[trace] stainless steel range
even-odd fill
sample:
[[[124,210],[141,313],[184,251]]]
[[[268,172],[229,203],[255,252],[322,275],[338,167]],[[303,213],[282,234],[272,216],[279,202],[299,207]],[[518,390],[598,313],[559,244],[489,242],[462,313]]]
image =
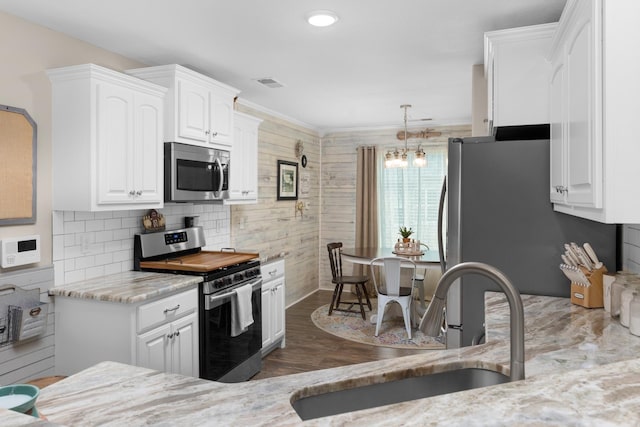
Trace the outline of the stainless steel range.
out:
[[[204,251],[205,242],[204,233],[201,227],[195,227],[154,233],[136,235],[134,242],[134,270],[202,276],[204,281],[199,286],[199,334],[200,378],[224,382],[238,382],[247,380],[260,371],[262,365],[261,356],[262,333],[261,295],[262,281],[258,254],[229,251]],[[242,288],[248,298],[249,285],[253,323],[240,330],[235,319]]]

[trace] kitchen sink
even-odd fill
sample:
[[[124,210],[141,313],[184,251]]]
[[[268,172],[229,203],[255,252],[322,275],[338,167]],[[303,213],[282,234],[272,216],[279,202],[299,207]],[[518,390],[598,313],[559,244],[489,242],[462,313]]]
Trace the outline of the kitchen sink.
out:
[[[478,368],[466,368],[394,380],[387,382],[367,385],[354,388],[324,393],[297,399],[292,402],[293,407],[302,420],[306,420],[408,401],[488,386],[506,383],[511,380],[508,376],[494,371]]]

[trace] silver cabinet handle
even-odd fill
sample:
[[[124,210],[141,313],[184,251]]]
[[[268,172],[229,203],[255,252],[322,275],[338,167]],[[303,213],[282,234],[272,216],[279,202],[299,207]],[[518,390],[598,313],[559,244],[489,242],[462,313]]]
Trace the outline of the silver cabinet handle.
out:
[[[140,196],[142,195],[142,191],[140,190],[136,191],[135,194],[136,196]]]
[[[129,196],[133,196],[135,195],[135,191],[133,190],[129,191],[128,194]]]
[[[218,132],[211,132],[211,135],[214,139],[218,134]]]
[[[175,307],[166,309],[164,310],[164,314],[166,314],[170,312],[178,310],[180,308],[180,304],[177,304]]]
[[[568,193],[568,188],[564,187],[565,186],[557,185],[559,186],[555,186],[555,188],[556,192],[561,194],[564,193]]]
[[[181,332],[177,331],[174,333],[174,337],[176,337],[180,335],[180,333]]]
[[[274,270],[270,271],[269,270],[269,275],[271,276],[275,276],[277,272],[277,269]]]
[[[210,133],[209,129],[208,131],[207,129],[205,132],[206,135],[209,135]]]

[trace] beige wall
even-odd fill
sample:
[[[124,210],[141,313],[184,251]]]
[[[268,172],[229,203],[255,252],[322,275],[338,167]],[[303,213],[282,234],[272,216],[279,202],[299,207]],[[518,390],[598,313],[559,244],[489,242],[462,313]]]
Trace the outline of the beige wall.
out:
[[[37,218],[34,225],[0,226],[0,239],[7,237],[36,234],[41,236],[41,265],[50,265],[52,260],[52,231],[51,198],[52,194],[51,179],[51,98],[50,84],[45,71],[51,68],[92,62],[112,69],[121,70],[145,65],[69,37],[4,13],[0,13],[0,56],[1,60],[0,73],[0,104],[25,109],[37,123]],[[3,197],[0,193],[0,204]],[[9,271],[0,269],[0,272]]]
[[[320,194],[320,166],[321,162],[319,137],[317,133],[277,117],[257,111],[246,106],[241,101],[237,105],[238,110],[260,118],[264,120],[259,127],[258,156],[258,185],[259,203],[254,205],[234,205],[231,210],[231,239],[233,247],[258,249],[262,254],[271,255],[285,252],[286,296],[286,305],[288,306],[314,291],[318,288],[318,249]],[[295,210],[295,201],[280,201],[276,200],[277,168],[277,160],[297,161],[299,175],[308,174],[310,179],[310,189],[307,195],[299,194],[299,200],[309,206],[301,214]],[[304,153],[308,160],[307,168],[301,168],[300,159],[296,157],[295,146],[299,140],[304,144]]]

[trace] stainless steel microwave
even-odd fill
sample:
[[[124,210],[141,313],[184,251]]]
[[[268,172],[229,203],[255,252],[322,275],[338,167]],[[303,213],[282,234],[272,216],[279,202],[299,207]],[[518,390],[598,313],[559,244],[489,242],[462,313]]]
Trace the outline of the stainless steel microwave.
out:
[[[228,187],[229,183],[230,151],[172,142],[166,142],[164,146],[164,184],[165,202],[206,202],[221,201],[229,197]]]

